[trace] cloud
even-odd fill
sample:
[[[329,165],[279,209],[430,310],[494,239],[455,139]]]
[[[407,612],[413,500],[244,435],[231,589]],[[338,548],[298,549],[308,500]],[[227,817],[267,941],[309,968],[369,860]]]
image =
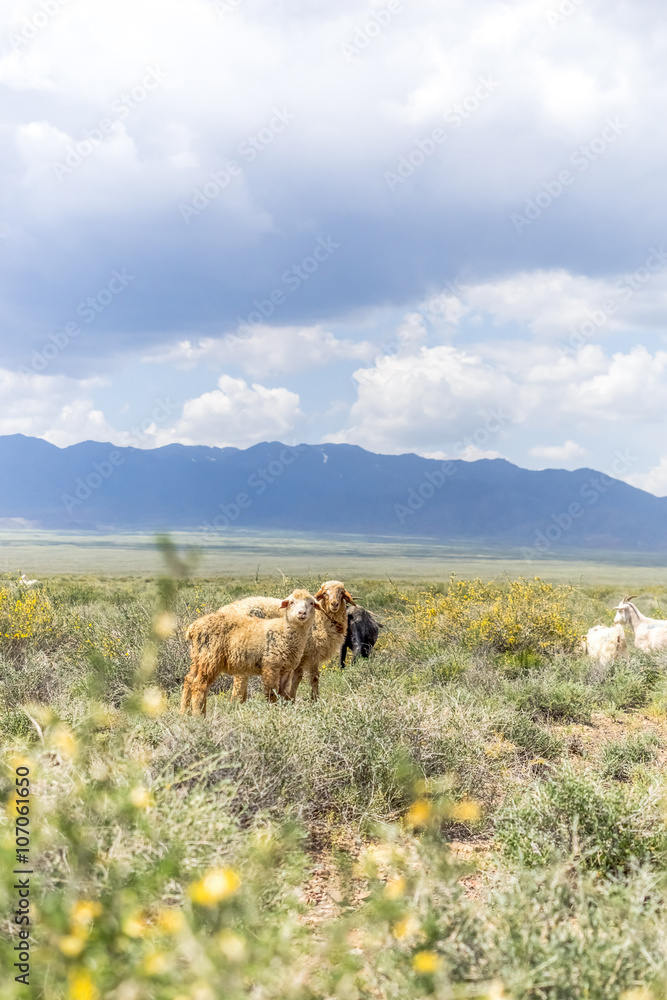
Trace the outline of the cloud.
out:
[[[588,456],[587,450],[572,440],[568,440],[560,445],[539,445],[531,447],[527,452],[532,456],[545,459],[550,462],[557,463],[561,466],[570,466],[584,459]]]
[[[508,281],[506,312],[513,313],[511,280],[534,268],[533,301],[554,303],[535,329],[549,331],[577,316],[580,291],[596,296],[609,274],[638,265],[667,220],[660,186],[667,139],[659,128],[666,87],[649,4],[587,5],[574,13],[566,34],[550,28],[542,0],[503,5],[481,0],[473,14],[463,0],[410,4],[349,60],[343,50],[372,16],[353,4],[286,3],[279,14],[269,0],[240,4],[220,17],[212,0],[144,0],[143,4],[67,4],[27,39],[20,34],[35,10],[29,3],[5,5],[0,14],[0,32],[18,34],[18,48],[0,58],[7,107],[0,220],[13,234],[13,250],[2,282],[4,349],[12,358],[30,330],[37,339],[112,268],[124,265],[138,275],[135,294],[84,348],[91,357],[108,357],[130,344],[141,350],[231,330],[257,299],[279,285],[281,273],[306,255],[317,237],[331,234],[342,248],[285,306],[282,325],[306,328],[388,304],[411,310],[441,279],[466,276],[479,284],[477,310],[487,309],[499,282]],[[628,129],[519,235],[509,220],[595,138],[609,116],[621,117]],[[128,94],[128,112],[69,176],[53,177],[52,159],[109,118]],[[178,211],[232,162],[240,169],[187,225]],[[138,102],[131,97],[152,67],[164,77],[157,88]],[[406,176],[393,192],[384,177],[407,159]],[[275,111],[293,116],[289,126],[270,134]],[[446,134],[437,149],[419,158],[420,146],[430,151],[434,128]],[[581,274],[591,287],[577,289],[566,275]],[[531,324],[526,296],[516,307]],[[494,81],[481,99],[481,80]]]
[[[94,391],[103,383],[100,379],[77,380],[61,376],[46,376],[36,375],[26,379],[14,372],[0,369],[0,435],[20,434],[41,437],[60,447],[88,439],[105,441],[111,439],[113,432],[107,423],[101,410],[95,407],[93,400]]]
[[[374,351],[372,345],[366,341],[356,342],[349,339],[340,339],[320,326],[303,328],[258,326],[250,335],[232,334],[218,338],[206,338],[196,341],[185,340],[176,345],[157,350],[145,356],[143,361],[173,364],[180,368],[189,368],[202,363],[240,366],[249,376],[258,377],[288,372],[297,372],[327,365],[340,360],[352,361],[372,358]]]
[[[359,443],[373,450],[392,453],[414,449],[426,454],[452,445],[457,452],[468,448],[496,451],[492,439],[503,440],[512,429],[533,427],[558,431],[564,427],[609,434],[608,428],[624,422],[657,422],[663,420],[667,383],[667,351],[650,352],[641,346],[607,356],[600,345],[586,345],[570,357],[559,354],[552,348],[524,343],[520,348],[520,362],[517,366],[518,346],[477,345],[477,353],[449,345],[422,347],[413,353],[381,357],[373,367],[355,371],[359,397],[350,408],[347,426],[327,440]],[[574,461],[587,453],[570,439],[562,446],[531,445],[527,454],[556,461]]]
[[[221,447],[231,446],[243,448],[264,440],[287,440],[303,419],[298,395],[283,388],[267,388],[259,384],[248,385],[243,379],[222,375],[218,380],[218,388],[186,402],[179,420],[170,428],[152,427],[146,434],[154,436],[154,445],[159,446],[176,442],[188,445],[194,444]]]
[[[651,468],[646,473],[637,473],[626,476],[625,480],[631,485],[654,494],[659,497],[667,496],[667,456],[663,456],[660,460],[658,464]]]

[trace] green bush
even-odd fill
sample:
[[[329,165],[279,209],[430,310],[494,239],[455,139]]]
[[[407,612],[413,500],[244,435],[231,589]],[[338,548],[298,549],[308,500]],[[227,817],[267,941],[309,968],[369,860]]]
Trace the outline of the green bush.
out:
[[[637,733],[622,740],[608,742],[603,749],[602,758],[602,776],[628,782],[632,776],[633,770],[639,765],[653,763],[657,757],[657,752],[661,741],[656,734]]]
[[[510,798],[499,811],[496,821],[496,836],[506,857],[528,867],[547,864],[573,857],[584,867],[606,872],[626,870],[636,863],[663,864],[667,856],[667,830],[657,794],[653,792],[640,794],[617,785],[609,787],[590,774],[577,774],[568,766],[564,766],[556,775]]]

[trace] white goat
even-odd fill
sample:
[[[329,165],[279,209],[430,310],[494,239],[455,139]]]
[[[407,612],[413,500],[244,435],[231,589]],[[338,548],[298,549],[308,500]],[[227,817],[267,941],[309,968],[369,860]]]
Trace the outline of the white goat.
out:
[[[28,579],[25,574],[21,574],[19,581],[19,585],[29,588],[39,583],[40,581],[36,579],[32,580]]]
[[[582,648],[585,653],[596,660],[601,666],[607,666],[614,662],[617,657],[627,653],[627,645],[622,624],[617,624],[610,627],[599,625],[593,626],[582,640]]]
[[[667,649],[667,621],[653,619],[643,615],[632,601],[632,597],[626,597],[613,609],[617,612],[614,620],[614,624],[629,625],[633,628],[635,648],[646,651]]]

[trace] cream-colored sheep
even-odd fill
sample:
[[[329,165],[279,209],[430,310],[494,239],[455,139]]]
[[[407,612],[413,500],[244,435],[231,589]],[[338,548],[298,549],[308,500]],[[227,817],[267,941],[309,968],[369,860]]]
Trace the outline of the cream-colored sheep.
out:
[[[267,699],[273,703],[280,692],[280,681],[300,664],[308,637],[314,622],[315,613],[320,607],[317,601],[307,590],[295,590],[287,599],[278,602],[278,617],[267,619],[245,614],[233,609],[215,612],[199,618],[189,626],[186,635],[191,643],[191,668],[185,679],[180,712],[186,712],[191,706],[193,714],[205,714],[208,689],[220,673],[245,677],[261,674]]]
[[[345,639],[347,627],[347,606],[356,604],[341,581],[325,581],[315,595],[322,612],[317,614],[315,623],[308,637],[301,661],[296,669],[286,674],[281,681],[281,694],[292,701],[305,673],[310,679],[312,700],[317,700],[319,692],[319,676],[320,666],[339,654]],[[279,599],[259,596],[246,598],[223,607],[219,611],[239,610],[248,615],[267,618],[279,613]],[[247,696],[247,676],[237,676],[234,681],[234,696],[243,699]]]

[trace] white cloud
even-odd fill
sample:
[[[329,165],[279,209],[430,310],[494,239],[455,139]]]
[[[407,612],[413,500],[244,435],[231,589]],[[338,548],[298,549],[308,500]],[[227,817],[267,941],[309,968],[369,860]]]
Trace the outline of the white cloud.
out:
[[[101,379],[78,380],[62,376],[34,375],[26,378],[14,372],[0,368],[0,435],[21,434],[43,438],[60,447],[66,446],[87,439],[102,441],[111,440],[114,432],[108,425],[102,412],[94,404],[93,393],[102,383]]]
[[[259,384],[248,385],[243,379],[222,375],[218,380],[218,388],[186,402],[180,418],[172,428],[150,428],[147,435],[152,435],[156,446],[177,442],[188,445],[193,444],[219,447],[232,446],[243,448],[265,440],[286,440],[303,419],[298,395],[283,388],[267,388]]]
[[[638,488],[649,492],[659,497],[667,496],[667,456],[663,456],[660,460],[658,464],[648,470],[648,472],[631,474],[624,477],[626,482]]]
[[[181,368],[190,368],[201,363],[235,364],[252,377],[264,377],[278,373],[295,372],[323,366],[339,360],[368,360],[375,354],[372,345],[366,341],[356,342],[349,339],[340,339],[320,326],[308,327],[279,327],[257,326],[250,336],[235,334],[222,337],[180,341],[177,345],[158,349],[144,356],[143,361],[174,364]]]
[[[608,356],[599,345],[589,345],[567,357],[546,346],[515,342],[511,345],[477,345],[476,353],[452,346],[422,347],[413,353],[382,357],[374,367],[357,370],[354,376],[358,384],[358,397],[350,410],[346,427],[327,440],[357,443],[374,450],[392,453],[415,449],[424,454],[446,450],[451,458],[451,444],[458,453],[469,447],[471,455],[496,453],[495,444],[505,440],[512,424],[526,435],[531,427],[556,433],[566,428],[608,435],[619,423],[660,422],[664,419],[664,402],[667,397],[667,351],[649,352],[643,345]],[[559,446],[532,445],[528,455],[572,464],[588,453],[571,438]]]
[[[557,463],[564,466],[570,466],[586,458],[588,454],[587,450],[572,440],[568,440],[560,445],[539,445],[529,448],[528,454],[537,458],[543,458],[550,462]]]

